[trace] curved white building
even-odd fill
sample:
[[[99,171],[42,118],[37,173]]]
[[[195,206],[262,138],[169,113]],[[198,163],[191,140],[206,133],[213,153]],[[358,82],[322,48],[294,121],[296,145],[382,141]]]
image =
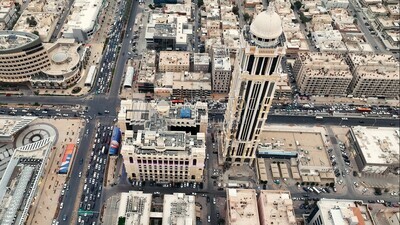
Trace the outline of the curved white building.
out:
[[[23,83],[30,84],[35,87],[58,88],[66,88],[72,85],[79,80],[82,61],[79,52],[81,49],[81,45],[77,44],[72,40],[59,39],[56,43],[49,44],[47,48],[43,45],[39,37],[31,33],[12,31],[0,31],[0,83]]]
[[[274,7],[270,5],[267,10],[257,15],[248,29],[244,29],[240,44],[239,53],[235,64],[235,68],[232,78],[228,104],[225,117],[223,137],[223,155],[228,165],[253,164],[258,146],[259,140],[259,135],[265,123],[274,95],[276,83],[279,81],[280,75],[278,71],[282,58],[286,53],[286,46],[284,40],[282,29],[281,20],[278,14],[274,11]]]

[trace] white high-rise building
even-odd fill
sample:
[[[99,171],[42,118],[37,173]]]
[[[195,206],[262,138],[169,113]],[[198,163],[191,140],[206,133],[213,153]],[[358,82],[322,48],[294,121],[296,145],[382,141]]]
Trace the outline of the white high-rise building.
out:
[[[228,105],[225,116],[223,146],[223,155],[227,163],[233,165],[252,164],[255,158],[259,135],[265,123],[273,98],[276,84],[279,80],[280,63],[282,58],[286,52],[286,47],[282,31],[281,19],[270,4],[267,10],[262,12],[255,17],[249,28],[243,30],[241,37],[239,53],[235,65],[234,73],[232,78]]]

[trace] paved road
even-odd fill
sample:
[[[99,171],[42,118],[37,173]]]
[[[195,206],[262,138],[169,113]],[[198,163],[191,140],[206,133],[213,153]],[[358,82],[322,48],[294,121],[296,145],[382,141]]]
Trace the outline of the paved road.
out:
[[[351,13],[356,14],[358,23],[358,27],[360,28],[368,42],[376,53],[389,53],[385,48],[385,46],[372,35],[368,28],[365,24],[367,21],[369,24],[369,21],[364,19],[364,16],[362,11],[363,9],[353,0],[349,2],[349,9]]]
[[[120,101],[119,100],[119,90],[125,65],[128,58],[127,54],[123,54],[129,46],[129,37],[124,37],[121,46],[121,50],[119,54],[115,69],[115,73],[111,85],[109,94],[100,94],[93,97],[71,97],[67,98],[63,97],[42,97],[34,96],[17,98],[13,97],[6,97],[8,103],[14,101],[20,103],[24,101],[31,102],[39,102],[42,104],[82,104],[88,106],[89,109],[87,114],[95,118],[86,125],[85,129],[88,130],[88,135],[83,137],[78,150],[76,153],[75,159],[70,172],[71,176],[69,181],[70,189],[69,193],[78,193],[82,179],[78,178],[78,174],[86,165],[85,163],[81,164],[79,163],[79,159],[85,159],[92,147],[92,138],[96,128],[96,120],[99,116],[99,112],[103,114],[106,109],[110,112],[101,117],[102,123],[106,125],[112,124],[112,119],[116,117]],[[75,224],[71,220],[72,214],[74,214],[74,219],[77,219],[76,205],[77,201],[80,201],[80,196],[75,196],[75,198],[72,197],[66,198],[64,202],[65,207],[60,212],[59,217],[60,225],[67,224]],[[126,27],[132,27],[136,17],[137,1],[133,1],[130,16]],[[98,211],[101,207],[100,204],[97,204],[94,209]],[[62,217],[66,215],[67,219],[63,222]],[[94,222],[97,219],[93,218]]]
[[[63,7],[63,9],[62,14],[61,14],[55,30],[53,32],[52,36],[50,40],[50,42],[54,42],[56,41],[59,34],[71,9],[74,2],[74,0],[69,0],[67,6]]]

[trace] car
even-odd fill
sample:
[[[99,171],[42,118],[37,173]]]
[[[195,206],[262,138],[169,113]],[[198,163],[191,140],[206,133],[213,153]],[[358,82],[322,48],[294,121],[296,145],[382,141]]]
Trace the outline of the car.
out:
[[[62,190],[61,192],[61,196],[63,196],[65,194],[65,190]]]
[[[209,214],[207,218],[208,223],[212,222],[211,221]]]
[[[215,206],[216,202],[216,198],[213,198],[213,203]]]
[[[67,215],[65,213],[62,218],[63,221],[66,221],[67,219]]]
[[[79,172],[78,175],[79,179],[82,175],[82,172]]]
[[[63,207],[63,203],[62,201],[59,208],[62,209]]]

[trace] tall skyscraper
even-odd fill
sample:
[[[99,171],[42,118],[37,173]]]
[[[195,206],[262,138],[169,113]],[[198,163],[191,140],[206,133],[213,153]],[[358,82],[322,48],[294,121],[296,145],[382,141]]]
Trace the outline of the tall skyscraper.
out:
[[[250,26],[244,29],[241,38],[240,47],[235,64],[234,74],[232,76],[228,105],[226,111],[223,131],[223,153],[226,163],[233,165],[253,164],[255,157],[259,141],[259,135],[264,125],[273,99],[276,83],[279,79],[279,69],[282,57],[286,54],[286,46],[282,31],[281,19],[274,9],[274,5],[270,4],[267,9],[256,16]]]

